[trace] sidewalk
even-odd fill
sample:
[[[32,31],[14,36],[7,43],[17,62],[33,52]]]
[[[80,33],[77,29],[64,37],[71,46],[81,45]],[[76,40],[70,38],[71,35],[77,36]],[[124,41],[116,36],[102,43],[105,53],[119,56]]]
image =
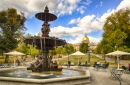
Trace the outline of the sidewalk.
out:
[[[130,61],[128,61],[120,60],[120,64],[125,64],[123,65],[128,66],[130,62]],[[106,55],[105,59],[107,62],[111,62],[115,63],[115,60],[107,57]],[[103,59],[101,55],[95,54],[96,56],[102,59]]]

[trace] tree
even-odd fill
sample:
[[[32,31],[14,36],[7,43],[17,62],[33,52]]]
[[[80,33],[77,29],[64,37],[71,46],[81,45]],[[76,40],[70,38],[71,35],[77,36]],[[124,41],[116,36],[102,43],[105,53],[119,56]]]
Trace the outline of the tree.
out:
[[[1,32],[0,41],[0,51],[1,51],[0,53],[5,52],[11,51],[12,50],[16,48],[20,40],[18,39],[22,39],[20,37],[22,33],[23,33],[26,28],[25,29],[24,23],[26,20],[26,18],[25,18],[23,13],[19,14],[18,14],[16,9],[12,8],[10,8],[5,11],[1,11],[0,14],[0,32],[1,30],[0,34]],[[6,56],[5,63],[7,63],[9,58],[7,57],[9,56]]]
[[[59,54],[59,58],[60,56],[61,55],[65,55],[66,52],[64,47],[63,46],[59,46],[56,48],[55,49],[56,54]]]
[[[79,47],[79,50],[84,53],[87,53],[88,51],[88,43],[86,43],[82,42]]]
[[[103,27],[104,32],[103,34],[103,38],[100,43],[97,47],[98,54],[99,52],[100,54],[103,50],[103,53],[106,53],[111,52],[115,50],[115,46],[116,46],[118,51],[119,50],[130,52],[130,43],[129,45],[130,37],[130,9],[126,8],[128,9],[122,9],[117,12],[114,13],[107,18]]]
[[[0,42],[0,49],[5,52],[11,51],[12,50],[16,48],[18,44],[20,37],[20,36],[24,31],[26,29],[24,25],[24,23],[26,20],[26,18],[25,18],[23,13],[19,14],[18,14],[16,9],[12,8],[10,8],[5,11],[1,11],[0,14],[0,25],[1,35],[0,39],[1,37]]]
[[[66,54],[70,54],[74,52],[75,51],[73,45],[71,44],[65,44],[64,47],[66,51]]]
[[[20,43],[16,49],[17,51],[25,53],[25,54],[33,56],[38,55],[40,54],[40,50],[37,49],[36,46],[30,45],[31,44],[26,45],[26,44],[22,42],[23,43]]]

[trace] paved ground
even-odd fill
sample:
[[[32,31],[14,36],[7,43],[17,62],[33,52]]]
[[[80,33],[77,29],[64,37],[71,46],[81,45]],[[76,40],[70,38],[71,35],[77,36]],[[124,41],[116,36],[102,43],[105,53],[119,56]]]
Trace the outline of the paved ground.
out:
[[[120,60],[120,64],[125,64],[123,65],[128,66],[130,63],[130,61]],[[106,61],[109,62],[115,62],[115,60],[107,57],[105,57]],[[102,56],[96,54],[97,57],[102,58]]]
[[[120,85],[119,81],[114,79],[111,79],[110,76],[111,75],[109,69],[108,69],[105,71],[101,70],[101,69],[98,71],[92,67],[90,67],[86,68],[90,71],[91,76],[91,80],[92,82],[88,84],[85,85]],[[123,74],[122,77],[122,81],[121,79],[122,85],[130,85],[130,74]]]
[[[81,67],[82,69],[89,70],[90,71],[91,79],[91,83],[83,84],[81,85],[120,85],[119,81],[115,79],[111,79],[110,76],[111,75],[109,69],[109,68],[105,70],[101,69],[97,70],[95,68],[91,67]],[[122,78],[121,83],[122,81],[122,85],[130,85],[130,74],[128,74],[124,73],[121,78]],[[0,68],[0,70],[9,69],[11,68]],[[71,68],[75,68],[78,66],[71,66]],[[20,67],[18,68],[22,68],[24,67]]]

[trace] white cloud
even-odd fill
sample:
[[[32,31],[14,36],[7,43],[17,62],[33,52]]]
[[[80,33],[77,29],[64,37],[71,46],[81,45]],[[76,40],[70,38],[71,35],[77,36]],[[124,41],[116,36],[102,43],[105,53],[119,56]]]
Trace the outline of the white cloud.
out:
[[[72,19],[68,24],[77,24],[80,20],[80,18],[76,19]]]
[[[0,11],[3,10],[4,10],[11,7],[11,8],[15,8],[20,12],[26,13],[24,14],[28,17],[30,17],[34,16],[34,14],[39,12],[43,12],[46,5],[50,6],[49,7],[50,12],[54,12],[53,13],[55,12],[58,16],[66,14],[72,14],[73,10],[74,12],[76,8],[77,10],[78,3],[82,0],[48,0],[50,1],[46,0],[12,0],[14,1],[10,0],[1,0],[0,5]]]
[[[95,38],[91,36],[88,36],[89,39],[91,43],[99,43],[101,40],[101,38]]]
[[[84,17],[79,21],[80,22],[76,25],[80,28],[82,28],[90,30],[90,32],[94,30],[97,30],[102,29],[102,24],[98,18],[99,17],[97,17],[94,15],[88,15]]]
[[[76,44],[82,42],[82,37],[83,39],[84,35],[80,35],[78,36],[73,39],[72,38],[67,42],[69,43]]]
[[[70,36],[77,37],[78,36],[86,33],[85,29],[77,27],[72,27],[72,28],[60,26],[52,28],[51,29],[50,36],[57,36],[55,37],[64,36]]]
[[[87,8],[85,6],[81,6],[77,8],[77,11],[81,13],[82,15],[85,11],[83,10]]]
[[[122,0],[122,2],[118,5],[117,10],[123,9],[126,8],[130,8],[130,0]]]
[[[92,0],[87,0],[84,2],[83,3],[88,6],[89,5],[92,3]]]

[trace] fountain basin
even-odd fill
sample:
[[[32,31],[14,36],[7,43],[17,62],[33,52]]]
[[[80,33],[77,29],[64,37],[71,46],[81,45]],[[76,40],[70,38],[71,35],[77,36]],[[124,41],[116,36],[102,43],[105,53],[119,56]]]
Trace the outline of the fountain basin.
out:
[[[75,68],[69,68],[69,70],[74,70],[84,72],[86,73],[83,75],[74,76],[64,77],[55,78],[45,79],[36,79],[22,78],[8,77],[0,77],[0,84],[3,85],[68,85],[66,84],[70,85],[81,84],[79,85],[90,82],[90,74],[88,70],[86,70]],[[20,68],[15,68],[15,70],[18,69]],[[66,69],[68,68],[64,68],[62,69]],[[14,70],[13,68],[12,70]]]

